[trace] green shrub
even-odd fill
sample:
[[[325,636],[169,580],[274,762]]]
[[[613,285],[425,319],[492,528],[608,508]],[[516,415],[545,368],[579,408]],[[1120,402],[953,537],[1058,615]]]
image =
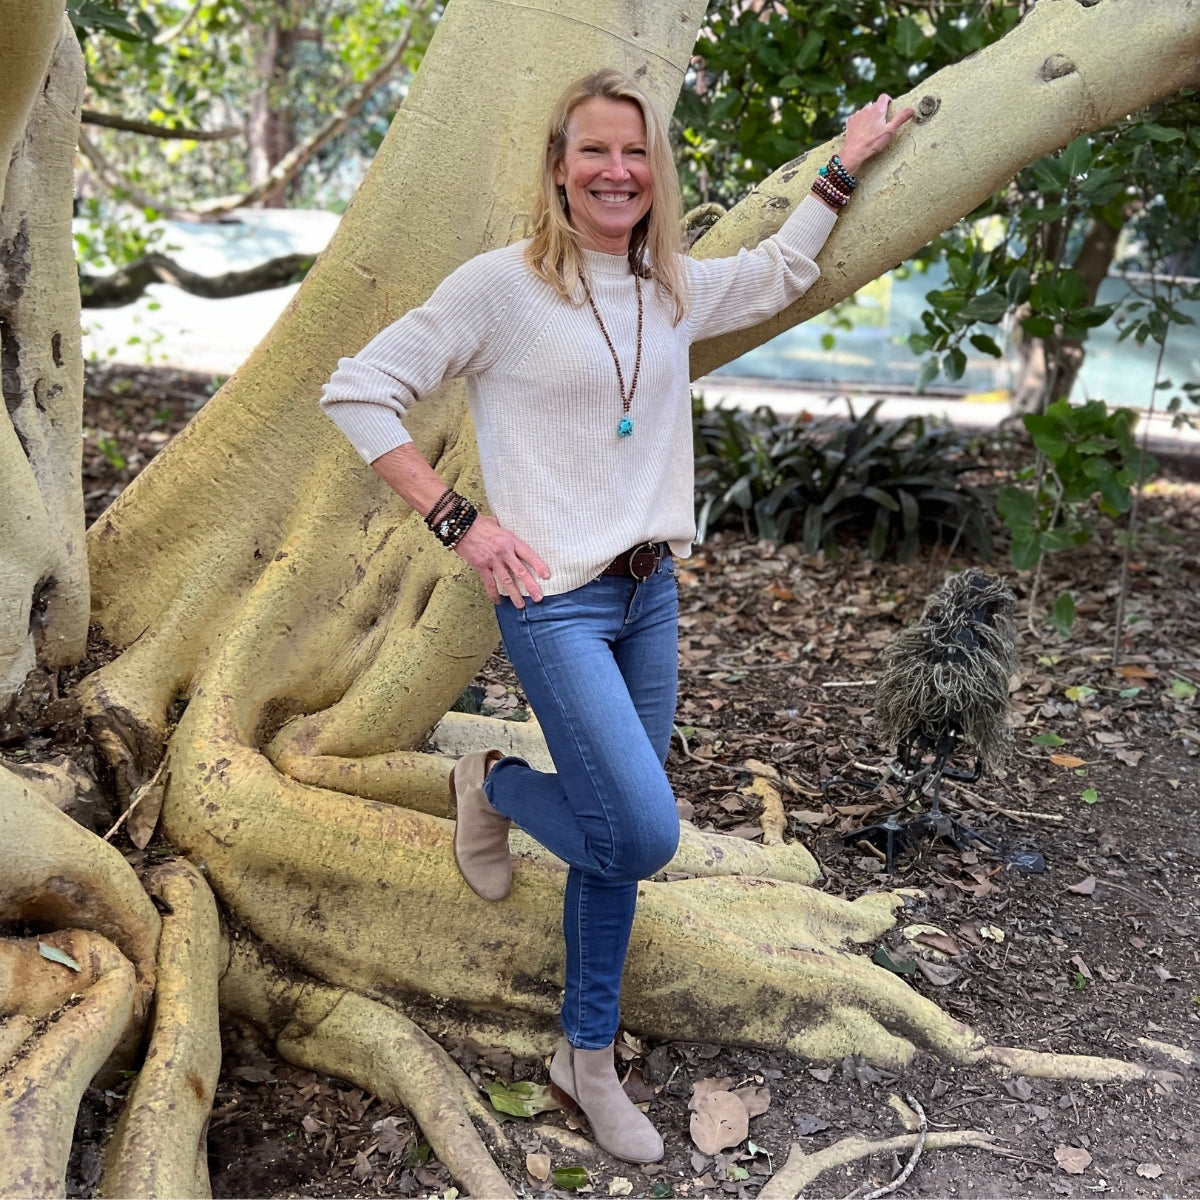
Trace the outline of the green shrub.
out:
[[[835,554],[839,535],[866,536],[866,552],[875,559],[892,552],[903,562],[914,554],[922,540],[960,540],[983,559],[991,556],[991,540],[981,493],[959,478],[977,465],[967,452],[967,440],[952,428],[917,417],[887,422],[878,420],[879,401],[860,417],[848,403],[849,419],[806,420],[803,416],[781,419],[767,406],[751,411],[719,407],[707,411],[698,399],[693,404],[699,541],[713,528],[737,527],[778,544],[799,540],[807,553]]]

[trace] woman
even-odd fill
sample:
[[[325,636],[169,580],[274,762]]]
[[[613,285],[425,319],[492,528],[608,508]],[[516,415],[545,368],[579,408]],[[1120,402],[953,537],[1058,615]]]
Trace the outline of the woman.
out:
[[[468,885],[486,900],[502,900],[512,883],[507,831],[514,822],[566,862],[564,1037],[550,1065],[551,1081],[586,1113],[598,1142],[617,1158],[646,1163],[663,1157],[663,1140],[621,1089],[613,1064],[620,984],[640,881],[660,870],[675,852],[680,826],[664,767],[673,725],[677,678],[677,600],[672,556],[687,556],[694,530],[689,344],[763,320],[796,299],[819,277],[814,259],[855,187],[854,173],[914,114],[910,108],[887,120],[887,96],[850,117],[844,144],[778,234],[735,258],[694,261],[681,254],[678,181],[662,116],[630,78],[603,70],[568,87],[552,115],[534,207],[532,239],[473,258],[447,278],[428,301],[383,331],[354,358],[342,360],[324,392],[322,406],[381,477],[425,518],[433,534],[476,569],[496,609],[504,646],[542,727],[556,770],[545,774],[495,751],[464,756],[454,768],[450,786],[456,814],[455,859]],[[400,421],[409,406],[451,376],[465,376],[491,516],[447,488],[417,451]]]

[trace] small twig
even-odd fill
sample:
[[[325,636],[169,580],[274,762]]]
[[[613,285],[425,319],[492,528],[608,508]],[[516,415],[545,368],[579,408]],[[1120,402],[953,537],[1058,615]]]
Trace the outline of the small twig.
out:
[[[956,794],[962,796],[970,806],[977,811],[1000,814],[1019,821],[1036,820],[1060,822],[1066,818],[1059,814],[1049,814],[1030,811],[1009,809],[995,804],[984,799],[960,784],[955,787]]]
[[[869,680],[853,681],[834,681],[824,682],[819,685],[823,688],[852,688],[874,686],[877,682],[874,678]]]
[[[677,726],[674,732],[680,741],[682,752],[687,759],[709,767],[715,767],[731,773],[745,773],[745,768],[732,766],[704,758],[692,752],[688,746],[685,736]]]
[[[928,1123],[925,1112],[913,1095],[907,1093],[904,1098],[917,1114],[919,1120],[918,1137],[911,1156],[903,1171],[889,1184],[867,1193],[862,1200],[875,1200],[897,1190],[905,1183],[912,1173],[925,1145],[928,1135]]]
[[[153,776],[144,784],[137,788],[135,794],[128,807],[104,836],[102,840],[107,841],[122,827],[137,806],[153,785],[157,783],[167,764],[169,756],[164,756]]]

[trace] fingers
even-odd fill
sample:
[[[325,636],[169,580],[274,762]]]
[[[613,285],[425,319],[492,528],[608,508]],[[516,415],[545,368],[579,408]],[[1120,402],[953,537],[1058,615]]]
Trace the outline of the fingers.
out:
[[[506,596],[519,608],[524,606],[526,592],[536,602],[544,598],[538,579],[550,579],[551,572],[542,559],[525,543],[500,525],[492,516],[480,515],[460,541],[455,551],[477,571],[492,603],[499,603],[502,596]]]
[[[895,114],[886,124],[885,130],[890,136],[904,124],[916,117],[916,109],[911,107],[906,107]]]

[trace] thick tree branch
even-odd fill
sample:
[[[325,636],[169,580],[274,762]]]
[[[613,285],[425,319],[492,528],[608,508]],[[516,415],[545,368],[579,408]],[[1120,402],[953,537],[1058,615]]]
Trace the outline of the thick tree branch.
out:
[[[187,270],[167,256],[152,253],[124,269],[107,276],[80,275],[81,304],[85,308],[109,308],[122,306],[137,300],[151,283],[168,283],[194,295],[209,299],[222,299],[280,287],[297,281],[305,275],[315,259],[315,255],[293,254],[270,259],[249,269],[208,276]]]
[[[88,109],[84,109],[81,116],[82,123],[110,128],[166,140],[219,141],[243,135],[246,131],[242,125],[216,130],[200,130],[185,128],[168,128],[157,124],[130,119]]]

